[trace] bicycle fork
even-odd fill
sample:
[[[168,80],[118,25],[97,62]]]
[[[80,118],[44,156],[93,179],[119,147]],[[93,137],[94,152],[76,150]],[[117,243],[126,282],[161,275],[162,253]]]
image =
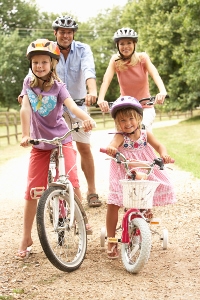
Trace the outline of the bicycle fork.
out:
[[[129,233],[129,227],[128,229],[129,224],[129,220],[130,220],[136,217],[138,218],[142,218],[140,214],[138,214],[138,209],[130,208],[132,209],[130,209],[124,214],[122,222],[122,233],[121,242],[124,243],[128,243],[130,242]]]

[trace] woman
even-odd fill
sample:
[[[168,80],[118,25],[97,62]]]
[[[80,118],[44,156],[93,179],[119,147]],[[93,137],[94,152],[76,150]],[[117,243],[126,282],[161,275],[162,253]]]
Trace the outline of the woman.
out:
[[[120,88],[120,92],[121,96],[132,96],[138,100],[145,98],[150,97],[149,84],[149,75],[151,76],[158,88],[159,92],[156,96],[156,101],[154,102],[162,105],[167,94],[164,84],[156,68],[152,63],[148,55],[144,52],[139,53],[135,51],[138,39],[138,35],[133,29],[127,28],[121,28],[115,32],[113,39],[116,44],[119,53],[113,55],[110,60],[109,64],[106,71],[104,75],[103,82],[99,91],[98,104],[103,112],[109,112],[108,102],[104,100],[107,90],[110,84],[115,73],[116,73],[118,80]],[[155,118],[155,110],[153,106],[147,106],[144,102],[142,103],[143,109],[143,123],[148,130],[151,131],[153,122]]]

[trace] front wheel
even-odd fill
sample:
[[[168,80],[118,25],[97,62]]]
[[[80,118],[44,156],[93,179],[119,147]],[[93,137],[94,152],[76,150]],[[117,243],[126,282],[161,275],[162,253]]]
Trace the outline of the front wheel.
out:
[[[83,261],[87,250],[87,241],[86,228],[83,214],[80,207],[78,199],[74,198],[75,204],[75,209],[74,222],[72,228],[69,227],[70,221],[70,205],[69,194],[64,188],[56,186],[52,186],[45,191],[39,200],[36,217],[38,233],[41,245],[49,261],[58,269],[65,272],[70,272],[79,268]]]
[[[128,225],[129,235],[129,243],[122,243],[121,250],[121,255],[123,264],[127,271],[131,273],[138,273],[143,267],[148,260],[150,255],[151,247],[151,233],[149,227],[147,223],[144,219],[140,218],[135,218],[130,221]]]

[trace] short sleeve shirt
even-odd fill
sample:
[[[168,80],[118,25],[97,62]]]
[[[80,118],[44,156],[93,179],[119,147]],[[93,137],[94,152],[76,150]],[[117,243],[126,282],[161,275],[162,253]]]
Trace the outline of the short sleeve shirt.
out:
[[[31,78],[27,76],[24,80],[23,87],[22,91],[20,95],[21,96],[27,95],[29,99],[32,110],[31,118],[30,135],[31,138],[37,138],[52,139],[57,136],[60,137],[64,135],[68,131],[68,127],[63,117],[63,103],[67,98],[71,97],[67,89],[65,84],[54,80],[54,84],[48,92],[41,91],[39,87],[30,87]],[[57,146],[41,143],[34,147],[45,150],[52,149]],[[61,142],[64,144],[71,141],[72,139],[71,135]]]

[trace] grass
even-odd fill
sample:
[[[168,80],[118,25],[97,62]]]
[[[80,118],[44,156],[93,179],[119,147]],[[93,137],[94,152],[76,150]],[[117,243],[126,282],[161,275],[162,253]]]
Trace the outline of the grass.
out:
[[[200,171],[199,173],[200,165],[200,133],[200,116],[197,116],[181,122],[177,125],[163,128],[154,128],[153,132],[157,139],[165,145],[169,153],[175,160],[176,165],[183,170],[187,171],[192,173],[195,177],[200,178]],[[13,136],[13,144],[6,146],[5,145],[1,146],[0,165],[11,159],[27,153],[27,151],[30,151],[30,147],[25,149],[16,142]],[[99,123],[95,131],[105,129],[103,125]],[[106,129],[114,128],[114,124],[112,121],[109,125],[109,127],[106,123]]]
[[[200,178],[200,147],[199,149],[200,141],[200,116],[196,116],[196,117],[188,119],[189,120],[181,121],[178,125],[162,128],[157,128],[153,130],[153,132],[157,139],[165,145],[169,153],[175,160],[176,165],[183,170],[187,171],[192,173],[195,177]]]

